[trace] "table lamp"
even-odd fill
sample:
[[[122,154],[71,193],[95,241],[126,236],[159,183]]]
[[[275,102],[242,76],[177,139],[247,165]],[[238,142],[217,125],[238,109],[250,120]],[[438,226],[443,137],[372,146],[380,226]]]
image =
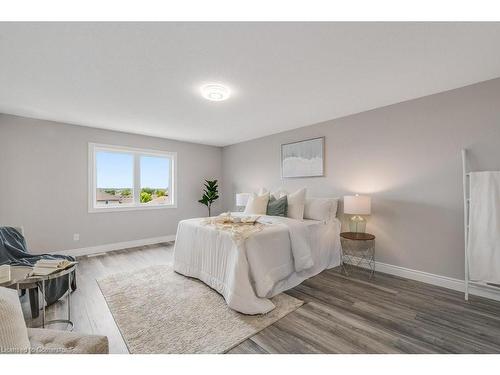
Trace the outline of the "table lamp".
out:
[[[349,215],[353,215],[350,220],[350,224],[349,224],[351,232],[364,232],[366,227],[366,221],[361,215],[370,215],[371,211],[371,198],[368,196],[362,196],[358,194],[352,196],[344,196],[344,213]]]
[[[251,194],[249,193],[237,193],[236,196],[236,205],[240,211],[242,211],[242,207],[246,207],[248,201]]]

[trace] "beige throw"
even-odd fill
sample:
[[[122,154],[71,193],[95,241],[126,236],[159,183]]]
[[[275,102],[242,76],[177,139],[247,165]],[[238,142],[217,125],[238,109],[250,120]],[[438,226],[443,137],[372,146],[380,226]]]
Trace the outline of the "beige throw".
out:
[[[225,216],[220,216],[213,218],[207,218],[203,220],[202,224],[210,226],[215,228],[220,231],[224,231],[230,233],[233,240],[237,243],[243,242],[245,240],[253,234],[262,231],[265,226],[270,224],[263,224],[256,221],[238,222],[233,222],[231,217]]]

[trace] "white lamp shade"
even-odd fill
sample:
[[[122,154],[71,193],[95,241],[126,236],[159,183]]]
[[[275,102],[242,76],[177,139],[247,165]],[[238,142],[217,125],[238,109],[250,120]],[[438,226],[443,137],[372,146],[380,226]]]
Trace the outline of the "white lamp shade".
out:
[[[239,193],[237,194],[236,195],[236,206],[240,207],[245,206],[246,206],[248,201],[251,194],[249,193]]]
[[[344,196],[344,214],[361,215],[370,215],[371,211],[371,198],[368,196],[355,195],[353,196]]]

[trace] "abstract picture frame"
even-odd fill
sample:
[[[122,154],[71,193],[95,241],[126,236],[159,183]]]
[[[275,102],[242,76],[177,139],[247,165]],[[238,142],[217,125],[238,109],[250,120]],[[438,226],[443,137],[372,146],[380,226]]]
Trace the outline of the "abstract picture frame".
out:
[[[298,178],[321,177],[325,176],[324,164],[325,136],[324,136],[283,144],[281,146],[281,178]]]

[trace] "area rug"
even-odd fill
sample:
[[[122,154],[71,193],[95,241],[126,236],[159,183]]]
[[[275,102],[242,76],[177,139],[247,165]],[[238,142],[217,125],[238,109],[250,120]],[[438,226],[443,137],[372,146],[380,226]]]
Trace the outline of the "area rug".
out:
[[[228,307],[222,296],[201,282],[175,273],[171,265],[152,266],[138,271],[116,274],[97,281],[130,352],[134,354],[139,353],[224,353],[301,306],[304,302],[282,293],[272,299],[277,308],[264,315],[250,316],[238,313]]]

